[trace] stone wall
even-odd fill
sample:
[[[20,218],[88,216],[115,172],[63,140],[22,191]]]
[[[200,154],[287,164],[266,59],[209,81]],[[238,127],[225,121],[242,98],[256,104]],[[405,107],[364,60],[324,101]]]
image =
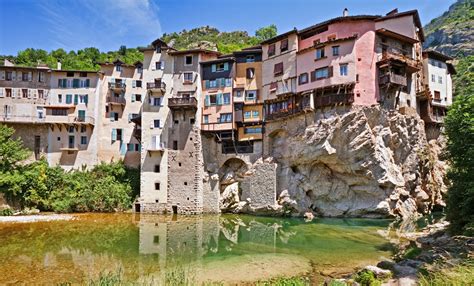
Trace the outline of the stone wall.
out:
[[[276,204],[276,172],[277,166],[275,163],[263,162],[258,162],[251,171],[247,172],[246,176],[240,184],[241,194],[241,200],[248,201],[254,207],[258,208],[263,206]]]

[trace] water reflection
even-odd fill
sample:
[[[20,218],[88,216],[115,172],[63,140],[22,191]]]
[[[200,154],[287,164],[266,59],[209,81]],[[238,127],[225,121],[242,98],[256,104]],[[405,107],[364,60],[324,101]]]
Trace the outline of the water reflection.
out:
[[[197,281],[251,281],[278,275],[294,275],[300,272],[315,271],[344,272],[367,263],[372,263],[391,254],[386,249],[387,240],[377,233],[387,229],[389,222],[378,220],[318,220],[309,224],[297,219],[281,219],[231,215],[180,217],[149,215],[101,214],[78,215],[76,220],[67,222],[63,221],[20,224],[0,224],[0,274],[0,284],[11,283],[56,283],[65,282],[80,283],[96,277],[104,270],[111,271],[122,269],[127,280],[140,281],[164,281],[167,272],[177,268],[184,268],[190,271]]]

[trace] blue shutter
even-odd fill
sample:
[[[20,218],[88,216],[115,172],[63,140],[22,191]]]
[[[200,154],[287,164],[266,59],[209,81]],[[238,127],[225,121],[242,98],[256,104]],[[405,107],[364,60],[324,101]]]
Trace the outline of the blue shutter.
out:
[[[113,118],[115,118],[114,114],[115,116],[115,112],[110,112],[110,119],[112,122],[116,120]]]
[[[209,95],[206,95],[205,98],[205,106],[210,106],[210,100]]]
[[[228,71],[229,69],[229,65],[226,61],[226,63],[224,63],[224,71]]]
[[[88,102],[88,96],[86,93],[84,100],[84,101],[87,106]]]
[[[125,155],[127,150],[126,148],[126,144],[122,142],[121,141],[120,149],[120,153],[121,155]]]
[[[114,127],[112,130],[111,138],[112,142],[115,142],[117,139],[117,131]]]
[[[219,79],[221,80],[221,84],[220,85],[221,87],[225,87],[226,83],[226,79],[224,78]]]
[[[85,82],[85,87],[90,87],[90,79],[86,79]]]
[[[210,87],[210,81],[209,80],[205,80],[205,85],[206,89],[209,89]]]
[[[211,70],[212,72],[216,72],[216,64],[212,64],[211,66]]]
[[[220,93],[218,93],[216,99],[216,105],[222,105],[222,94]]]
[[[72,102],[72,94],[66,94],[66,104],[71,104]]]
[[[78,94],[75,94],[74,97],[74,105],[77,105],[78,103]]]

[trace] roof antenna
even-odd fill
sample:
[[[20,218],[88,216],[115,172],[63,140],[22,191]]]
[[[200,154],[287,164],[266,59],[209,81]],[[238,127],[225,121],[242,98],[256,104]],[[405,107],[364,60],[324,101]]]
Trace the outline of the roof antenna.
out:
[[[346,7],[343,11],[343,17],[345,17],[349,16],[349,11]]]

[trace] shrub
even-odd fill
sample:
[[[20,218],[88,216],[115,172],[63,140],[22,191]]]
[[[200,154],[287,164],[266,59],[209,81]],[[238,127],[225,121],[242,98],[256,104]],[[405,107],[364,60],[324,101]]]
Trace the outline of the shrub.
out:
[[[364,270],[358,273],[357,273],[354,279],[357,282],[361,285],[364,286],[376,286],[381,285],[381,281],[380,281],[376,279],[374,274],[372,271]]]
[[[13,213],[12,209],[8,208],[6,208],[0,211],[0,216],[12,216],[13,214]]]

